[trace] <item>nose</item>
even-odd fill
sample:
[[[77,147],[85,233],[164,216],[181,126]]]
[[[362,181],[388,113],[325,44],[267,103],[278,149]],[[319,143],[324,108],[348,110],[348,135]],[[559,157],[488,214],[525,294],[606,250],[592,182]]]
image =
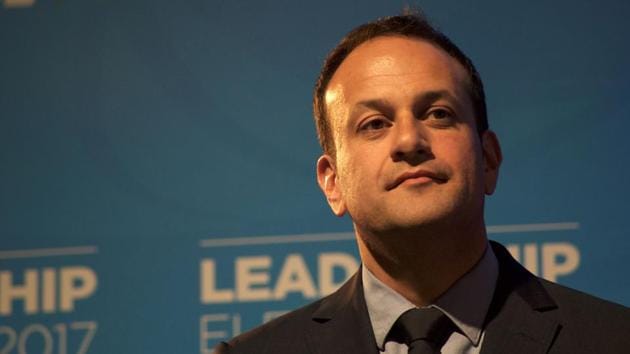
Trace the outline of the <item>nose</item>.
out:
[[[412,116],[398,118],[395,124],[391,154],[391,158],[396,162],[401,161],[405,161],[412,165],[417,165],[431,158],[432,155],[426,127],[422,124],[422,121]]]

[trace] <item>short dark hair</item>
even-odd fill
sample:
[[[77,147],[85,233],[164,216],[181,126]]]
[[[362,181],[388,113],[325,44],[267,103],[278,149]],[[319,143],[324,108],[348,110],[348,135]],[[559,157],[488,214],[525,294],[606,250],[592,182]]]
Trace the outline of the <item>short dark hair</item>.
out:
[[[488,129],[487,113],[483,85],[479,74],[471,61],[448,37],[432,26],[424,16],[418,13],[413,13],[381,18],[357,27],[348,33],[330,53],[325,60],[314,89],[313,108],[318,138],[324,153],[335,156],[335,148],[332,128],[326,112],[325,93],[330,80],[341,64],[352,51],[362,44],[377,37],[388,36],[402,36],[421,39],[430,42],[443,50],[460,63],[465,69],[468,74],[470,87],[468,89],[471,98],[476,119],[477,130],[479,135]]]

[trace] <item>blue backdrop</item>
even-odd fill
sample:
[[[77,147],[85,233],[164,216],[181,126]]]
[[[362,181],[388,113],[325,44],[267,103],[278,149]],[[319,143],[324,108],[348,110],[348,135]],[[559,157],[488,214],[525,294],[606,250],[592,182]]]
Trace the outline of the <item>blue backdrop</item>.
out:
[[[399,13],[405,2],[365,1],[152,1],[0,0],[0,181],[0,353],[206,353],[216,343],[332,291],[358,264],[349,220],[333,217],[316,185],[314,165],[319,152],[311,116],[311,91],[323,58],[341,36],[356,25],[381,16]],[[448,1],[419,1],[428,14],[475,62],[486,84],[491,125],[501,139],[505,158],[497,193],[487,201],[487,221],[490,237],[504,243],[532,271],[547,278],[629,306],[628,256],[630,247],[626,199],[630,194],[630,138],[630,48],[629,1]]]

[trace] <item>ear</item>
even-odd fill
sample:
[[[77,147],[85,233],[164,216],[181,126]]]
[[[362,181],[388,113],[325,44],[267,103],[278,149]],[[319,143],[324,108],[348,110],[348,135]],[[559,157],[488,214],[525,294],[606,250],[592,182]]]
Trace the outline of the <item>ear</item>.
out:
[[[328,203],[335,215],[340,217],[344,215],[347,211],[345,203],[342,197],[340,187],[338,183],[338,178],[334,161],[332,157],[328,155],[322,155],[317,162],[317,178],[320,188],[325,195]]]
[[[485,193],[490,196],[495,190],[498,179],[499,169],[503,159],[502,153],[498,139],[495,133],[490,130],[486,130],[482,136],[482,144],[484,164],[484,169]]]

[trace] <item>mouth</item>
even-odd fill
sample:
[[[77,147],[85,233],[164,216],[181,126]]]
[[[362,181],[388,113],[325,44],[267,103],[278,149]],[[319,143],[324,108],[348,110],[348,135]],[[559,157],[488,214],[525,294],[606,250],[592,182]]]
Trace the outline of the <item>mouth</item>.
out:
[[[406,172],[397,177],[393,182],[389,184],[386,188],[387,191],[394,189],[403,184],[408,185],[415,184],[425,184],[433,182],[440,184],[446,182],[447,178],[441,175],[431,171],[423,170],[414,171]]]

